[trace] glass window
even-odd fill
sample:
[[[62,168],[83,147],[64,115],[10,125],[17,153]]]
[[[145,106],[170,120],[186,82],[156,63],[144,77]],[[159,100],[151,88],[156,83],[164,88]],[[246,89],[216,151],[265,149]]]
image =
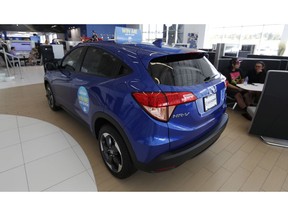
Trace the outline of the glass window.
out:
[[[283,32],[284,26],[283,24],[268,24],[266,25],[262,24],[255,25],[251,25],[237,26],[210,26],[209,30],[210,34],[205,41],[205,46],[209,47],[213,47],[213,44],[222,43],[238,44],[240,48],[244,44],[255,45],[255,49],[254,54],[278,55],[277,54],[278,47],[281,40],[281,36]]]
[[[231,27],[227,28],[224,28],[223,41],[224,39],[225,43],[239,43],[241,34],[241,27],[239,30],[239,27]]]
[[[242,44],[255,44],[255,45],[259,44],[261,37],[263,28],[264,27],[260,25],[257,25],[253,26],[243,26],[241,36],[241,40]]]
[[[165,85],[180,86],[189,86],[203,83],[211,79],[216,78],[219,73],[214,67],[203,55],[199,53],[200,54],[196,54],[176,55],[166,56],[154,59],[150,62],[149,71],[152,77],[156,83]]]
[[[62,63],[62,68],[68,71],[74,72],[74,70],[75,72],[78,66],[79,68],[80,61],[79,63],[81,55],[84,49],[84,47],[80,47],[72,51],[65,57]]]
[[[90,47],[87,52],[85,56],[81,70],[81,72],[86,73],[94,74],[99,76],[110,77],[114,77],[119,75],[126,74],[129,72],[128,68],[123,65],[122,62],[115,57],[109,53],[104,51],[103,50],[92,47]]]
[[[277,52],[279,47],[278,47],[281,40],[281,36],[284,28],[284,25],[264,25],[263,28],[262,33],[262,37],[258,47],[256,47],[256,52],[254,53],[261,54],[278,55],[278,53]]]
[[[101,60],[101,56],[102,54],[101,50],[94,48],[89,48],[86,54],[81,68],[81,72],[88,73],[97,74],[98,72],[98,68]]]
[[[154,39],[163,38],[163,24],[143,24],[142,27],[142,39],[144,42],[148,42],[152,43],[152,42],[156,40]]]

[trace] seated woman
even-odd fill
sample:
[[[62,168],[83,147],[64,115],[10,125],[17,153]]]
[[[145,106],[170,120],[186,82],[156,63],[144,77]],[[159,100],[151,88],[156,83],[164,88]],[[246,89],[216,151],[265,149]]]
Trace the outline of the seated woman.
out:
[[[228,82],[227,89],[227,94],[231,97],[235,98],[239,107],[240,107],[243,112],[242,115],[249,120],[252,120],[251,116],[247,113],[247,108],[251,103],[251,97],[252,97],[250,92],[237,87],[237,84],[243,83],[243,79],[244,75],[241,69],[240,68],[240,62],[237,58],[233,58],[230,63],[230,65],[227,69],[223,74],[226,78]]]
[[[31,52],[30,52],[28,60],[30,65],[36,65],[37,60],[36,62],[37,58],[38,60],[39,54],[37,48],[32,48]]]

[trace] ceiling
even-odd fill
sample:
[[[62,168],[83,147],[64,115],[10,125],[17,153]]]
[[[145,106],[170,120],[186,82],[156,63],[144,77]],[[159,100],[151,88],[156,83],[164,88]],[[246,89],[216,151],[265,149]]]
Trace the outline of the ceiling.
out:
[[[64,25],[53,24],[37,25],[18,24],[16,24],[18,25],[14,24],[12,25],[0,25],[0,31],[21,31],[28,32],[26,31],[33,32],[50,32],[61,33],[65,33],[66,31],[66,29]]]

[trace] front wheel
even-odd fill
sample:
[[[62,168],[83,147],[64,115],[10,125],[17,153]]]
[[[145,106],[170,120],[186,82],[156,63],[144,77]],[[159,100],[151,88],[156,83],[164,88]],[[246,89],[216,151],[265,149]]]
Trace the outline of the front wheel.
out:
[[[103,161],[110,172],[116,177],[120,179],[123,179],[128,177],[134,173],[136,172],[136,168],[134,167],[130,157],[129,153],[125,144],[122,138],[118,132],[112,126],[108,125],[104,125],[100,130],[98,139],[99,141],[100,149]]]

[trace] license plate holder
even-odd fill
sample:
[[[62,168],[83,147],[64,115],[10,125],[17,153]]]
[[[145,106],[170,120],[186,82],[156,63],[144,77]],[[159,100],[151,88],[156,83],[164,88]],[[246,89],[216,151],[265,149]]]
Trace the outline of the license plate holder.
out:
[[[205,97],[204,98],[204,108],[205,112],[206,112],[211,109],[217,105],[217,98],[216,94],[212,94],[210,95],[209,95]]]

